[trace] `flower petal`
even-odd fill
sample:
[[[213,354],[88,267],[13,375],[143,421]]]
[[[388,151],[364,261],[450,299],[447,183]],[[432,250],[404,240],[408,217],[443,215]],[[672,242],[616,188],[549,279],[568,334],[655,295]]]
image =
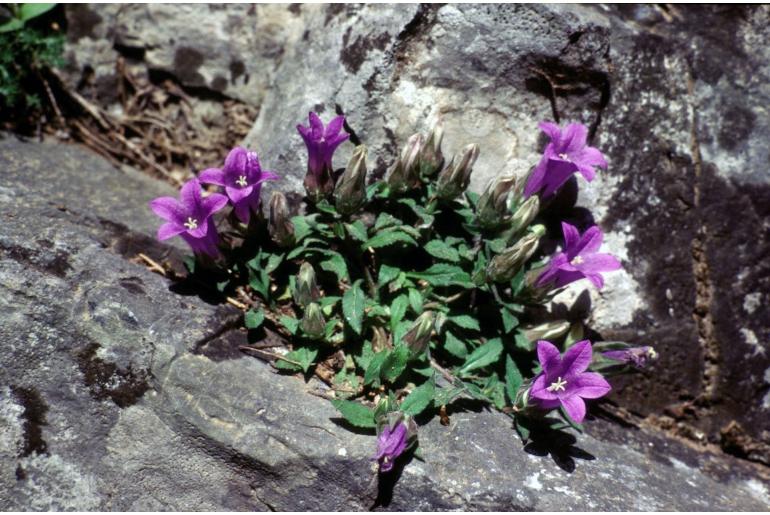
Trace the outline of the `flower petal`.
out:
[[[251,195],[254,186],[248,186],[244,188],[234,188],[229,186],[225,188],[227,195],[234,205],[241,203],[245,199]]]
[[[587,398],[592,399],[601,397],[609,393],[611,387],[601,374],[590,372],[585,372],[577,376],[572,379],[572,393],[583,398]]]
[[[542,373],[537,376],[530,390],[530,397],[535,399],[548,401],[551,400],[558,400],[558,395],[555,393],[547,389],[550,385],[547,380],[545,373]]]
[[[538,358],[545,374],[548,378],[560,369],[561,355],[558,349],[551,343],[544,340],[537,341],[537,352]]]
[[[245,174],[247,168],[248,154],[247,148],[239,147],[234,147],[228,154],[225,160],[224,168],[225,174],[231,175]]]
[[[553,194],[578,170],[578,166],[573,162],[551,157],[548,159],[543,184],[544,188],[542,194],[542,198],[547,198]]]
[[[249,204],[248,199],[244,199],[239,202],[234,203],[234,211],[236,216],[242,223],[247,224],[249,223],[250,215],[250,208]]]
[[[587,274],[585,277],[598,289],[602,289],[604,284],[604,280],[602,276],[598,273],[594,273],[592,274]]]
[[[170,222],[175,222],[181,225],[186,217],[186,212],[185,210],[178,200],[171,197],[160,197],[153,200],[149,203],[149,206],[154,213],[163,219]]]
[[[209,168],[199,173],[198,177],[199,181],[205,184],[212,184],[220,186],[224,186],[224,170],[217,168]]]
[[[572,160],[582,165],[593,166],[599,166],[606,169],[608,165],[604,156],[601,151],[594,147],[586,147],[571,154]]]
[[[583,340],[576,343],[565,352],[561,362],[561,368],[558,374],[569,381],[573,377],[585,371],[591,363],[592,355],[592,348],[589,340]]]
[[[599,272],[606,272],[620,269],[622,266],[620,262],[613,256],[609,254],[598,253],[583,255],[582,258],[583,262],[577,265],[578,269],[587,275]]]
[[[225,207],[229,199],[224,195],[216,193],[213,193],[202,199],[202,212],[203,216],[207,219],[216,212],[220,210]]]
[[[565,222],[561,223],[564,239],[564,251],[567,255],[568,258],[573,258],[576,254],[575,249],[580,241],[580,235],[578,229],[574,226]]]
[[[309,112],[309,124],[311,131],[311,136],[314,140],[318,140],[324,137],[324,127],[323,123],[318,115],[314,112]]]
[[[567,285],[582,279],[586,277],[582,272],[578,271],[569,271],[558,269],[555,275],[555,279],[553,285],[556,288],[560,288]]]
[[[547,121],[543,121],[538,124],[538,127],[550,138],[551,142],[558,143],[560,139],[561,134],[561,130],[559,126],[552,122]]]
[[[324,135],[325,139],[330,140],[338,135],[342,129],[344,124],[344,116],[337,116],[330,121],[326,128]]]
[[[173,222],[168,222],[160,226],[157,233],[157,239],[161,241],[165,240],[180,234],[186,231],[185,227],[180,225]]]
[[[576,395],[568,397],[561,398],[562,405],[569,416],[573,420],[577,423],[581,423],[585,419],[586,408],[585,403],[582,398]]]
[[[587,182],[591,182],[595,178],[596,172],[593,166],[586,165],[577,163],[578,169],[577,171],[582,175]]]
[[[585,146],[588,133],[588,130],[586,126],[580,123],[572,123],[567,126],[562,135],[560,152],[563,152],[571,154],[582,150]]]
[[[273,172],[267,171],[262,171],[258,180],[256,183],[257,184],[267,181],[278,180],[282,179],[279,175]]]
[[[532,171],[527,180],[524,190],[524,197],[528,198],[542,189],[548,158],[549,157],[543,156],[537,166]]]
[[[201,200],[201,185],[198,179],[193,178],[185,183],[180,190],[180,197],[181,203],[184,208],[191,216],[196,217],[200,216],[199,212]]]
[[[576,254],[580,254],[583,258],[587,254],[597,252],[602,244],[603,238],[603,234],[598,226],[592,226],[584,232],[580,239],[579,243],[576,247]]]

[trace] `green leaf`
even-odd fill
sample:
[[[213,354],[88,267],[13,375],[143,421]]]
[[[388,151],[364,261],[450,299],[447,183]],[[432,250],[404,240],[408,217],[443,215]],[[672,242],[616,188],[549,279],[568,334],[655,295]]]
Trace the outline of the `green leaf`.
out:
[[[357,402],[345,400],[332,400],[331,402],[333,405],[351,425],[362,428],[376,428],[376,424],[373,410]]]
[[[523,441],[526,442],[529,438],[530,434],[530,430],[529,425],[530,425],[530,421],[522,416],[515,416],[515,426],[516,430]]]
[[[268,259],[267,263],[264,270],[268,274],[274,271],[278,268],[282,262],[284,258],[284,254],[271,254]]]
[[[447,321],[452,323],[457,326],[462,328],[467,329],[479,331],[480,329],[479,323],[477,319],[469,315],[456,315],[452,316],[448,316]]]
[[[446,330],[444,348],[451,354],[457,357],[462,359],[466,358],[468,353],[467,348],[464,342],[456,337],[450,332]]]
[[[286,356],[278,359],[274,362],[276,368],[296,371],[301,370],[306,374],[318,352],[317,350],[304,347],[302,347],[286,354]]]
[[[352,223],[346,223],[345,226],[347,230],[349,235],[354,239],[361,242],[365,242],[368,238],[367,234],[367,230],[365,226],[362,221],[358,220]]]
[[[357,334],[361,334],[365,303],[365,295],[361,287],[362,280],[358,279],[343,295],[342,302],[343,314],[348,324]]]
[[[535,342],[531,342],[528,338],[525,337],[523,333],[517,332],[514,337],[515,347],[522,350],[529,352],[533,351],[535,348]]]
[[[295,335],[300,324],[300,320],[287,316],[281,316],[279,319],[280,323],[291,333],[289,334]]]
[[[334,273],[340,282],[347,281],[349,277],[346,263],[342,255],[336,252],[334,252],[329,259],[321,262],[320,265],[321,269]]]
[[[399,219],[393,216],[388,213],[383,212],[376,219],[374,227],[375,231],[378,231],[384,228],[399,225],[403,225],[403,222]]]
[[[424,280],[433,286],[446,286],[455,285],[470,288],[474,287],[470,275],[461,268],[455,265],[451,265],[446,263],[437,263],[422,272],[411,272],[406,275],[412,278]]]
[[[54,8],[58,4],[54,3],[42,3],[36,4],[28,3],[24,3],[19,5],[18,18],[24,22],[39,16]]]
[[[269,278],[264,271],[260,272],[256,272],[252,270],[249,270],[249,286],[255,291],[261,295],[263,299],[268,299],[270,295],[269,294]]]
[[[257,329],[263,322],[265,317],[264,312],[260,311],[249,310],[245,315],[244,319],[246,328],[249,329]]]
[[[390,352],[382,364],[380,372],[380,376],[391,383],[395,382],[404,371],[406,368],[410,353],[408,347],[402,344],[399,344]]]
[[[434,397],[434,406],[438,407],[449,404],[455,398],[461,394],[465,391],[465,387],[449,387],[447,388],[440,388],[435,390]]]
[[[426,409],[433,402],[435,391],[435,384],[433,378],[414,389],[404,400],[401,404],[400,409],[404,412],[413,416],[417,415]]]
[[[519,322],[517,317],[506,307],[501,308],[501,313],[504,329],[506,334],[512,332],[510,331],[517,327]]]
[[[466,359],[466,361],[460,369],[460,374],[466,374],[473,370],[487,366],[497,361],[503,349],[501,338],[494,338],[474,350]]]
[[[17,18],[12,18],[0,26],[0,33],[10,32],[21,29],[24,25],[23,21]]]
[[[383,350],[374,355],[366,368],[364,379],[364,383],[367,385],[371,384],[379,380],[381,373],[381,367],[391,351]]]
[[[506,390],[511,403],[515,403],[518,391],[523,381],[523,378],[519,370],[509,354],[506,358],[506,368],[505,372]]]
[[[507,246],[507,240],[504,238],[496,238],[498,239],[491,240],[487,242],[488,247],[493,253],[498,254],[502,252]]]
[[[425,250],[431,255],[439,259],[452,262],[454,263],[459,262],[460,259],[458,251],[440,240],[432,240],[425,245]]]
[[[380,266],[378,274],[378,284],[381,286],[386,284],[396,278],[400,274],[400,269],[384,264]]]
[[[305,216],[295,216],[291,218],[291,220],[294,226],[294,234],[296,242],[299,242],[312,232],[312,228],[309,222]]]
[[[417,245],[417,243],[412,236],[400,231],[391,231],[389,232],[383,232],[378,234],[362,245],[362,250],[369,248],[379,248],[389,246],[399,242],[406,243],[412,245]]]
[[[505,385],[500,381],[496,375],[491,375],[488,380],[482,391],[485,396],[489,399],[496,408],[502,410],[505,406]]]
[[[423,304],[423,298],[421,293],[417,289],[411,288],[408,291],[409,303],[413,311],[418,314],[422,312]]]
[[[403,294],[395,298],[391,304],[390,309],[390,316],[391,330],[393,331],[403,319],[406,313],[409,302],[407,295]]]
[[[357,356],[353,356],[356,363],[361,369],[366,370],[371,362],[374,355],[371,342],[367,340],[362,347],[361,354]]]

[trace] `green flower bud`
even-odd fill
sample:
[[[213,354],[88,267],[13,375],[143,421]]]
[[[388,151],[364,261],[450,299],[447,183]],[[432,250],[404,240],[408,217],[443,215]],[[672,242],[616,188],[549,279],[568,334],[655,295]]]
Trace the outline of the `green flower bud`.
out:
[[[410,189],[419,178],[418,161],[423,142],[421,134],[413,134],[408,140],[399,158],[391,169],[387,182],[392,191],[399,192],[404,192]]]
[[[512,217],[511,222],[512,233],[516,234],[530,224],[538,214],[540,207],[540,201],[538,195],[534,195],[529,198],[517,208]]]
[[[479,153],[479,147],[475,144],[470,144],[464,148],[459,158],[455,156],[439,175],[438,178],[437,193],[438,197],[444,200],[452,200],[465,191],[469,183],[473,165],[478,157]]]
[[[524,337],[531,342],[536,342],[540,340],[546,340],[550,341],[557,340],[568,332],[571,326],[570,322],[564,320],[559,321],[551,321],[536,325],[525,326],[522,330]]]
[[[444,162],[444,158],[441,149],[441,145],[444,133],[442,124],[438,121],[429,134],[423,146],[419,156],[419,169],[422,175],[427,176],[432,176],[440,170]]]
[[[296,303],[304,307],[316,301],[320,298],[320,291],[317,285],[315,271],[310,263],[304,262],[301,266],[296,279],[295,298]]]
[[[386,332],[383,328],[379,327],[374,327],[373,330],[374,334],[372,340],[372,349],[375,353],[383,350],[392,348],[392,345]]]
[[[403,337],[403,342],[409,347],[411,356],[416,357],[422,354],[426,349],[430,340],[434,328],[435,316],[432,312],[426,311],[417,318],[411,327]]]
[[[523,382],[516,393],[515,398],[513,401],[513,406],[514,412],[521,412],[527,409],[529,402],[529,396],[532,384],[532,380],[528,379]]]
[[[487,268],[487,274],[488,278],[495,282],[506,282],[511,280],[536,250],[540,239],[545,232],[544,226],[539,225],[534,227],[531,231],[512,246],[506,249],[500,254],[494,257],[490,262]]]
[[[477,219],[481,226],[487,228],[491,228],[499,226],[505,220],[508,213],[507,201],[510,191],[516,187],[518,181],[516,177],[512,175],[498,176],[490,182],[484,192],[479,199],[476,207]]]
[[[334,193],[335,203],[338,211],[343,214],[350,214],[356,212],[363,204],[366,198],[366,178],[367,170],[366,166],[367,148],[363,145],[359,145],[355,149],[353,154],[344,172],[338,181]]]
[[[269,231],[273,240],[281,247],[286,248],[294,245],[295,240],[294,233],[294,226],[290,218],[290,214],[286,197],[283,193],[275,191],[271,196],[269,206]]]
[[[318,339],[324,336],[325,332],[326,321],[323,315],[321,307],[316,302],[311,302],[306,308],[301,323],[301,327],[304,333],[309,337],[313,339]]]

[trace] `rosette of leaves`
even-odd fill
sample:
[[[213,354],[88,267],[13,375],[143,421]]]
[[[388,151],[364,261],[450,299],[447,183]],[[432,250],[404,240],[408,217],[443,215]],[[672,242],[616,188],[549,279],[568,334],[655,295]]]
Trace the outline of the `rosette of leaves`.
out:
[[[581,337],[565,320],[527,326],[528,313],[547,302],[551,296],[532,285],[542,262],[535,259],[543,227],[536,222],[540,207],[538,197],[522,198],[523,178],[506,176],[495,179],[481,196],[466,190],[480,149],[472,144],[446,160],[441,150],[442,130],[436,127],[426,138],[419,134],[411,137],[384,179],[366,184],[366,148],[359,146],[345,169],[332,174],[337,182],[333,192],[311,204],[308,196],[303,214],[291,216],[284,196],[275,193],[271,200],[268,224],[272,242],[262,244],[241,270],[262,305],[248,312],[245,319],[250,330],[267,323],[287,336],[292,350],[274,361],[275,366],[288,371],[317,374],[334,389],[334,405],[351,425],[363,428],[376,428],[378,404],[414,416],[427,417],[441,412],[460,396],[482,401],[517,418],[519,430],[527,437],[523,377],[532,377],[536,340]]]

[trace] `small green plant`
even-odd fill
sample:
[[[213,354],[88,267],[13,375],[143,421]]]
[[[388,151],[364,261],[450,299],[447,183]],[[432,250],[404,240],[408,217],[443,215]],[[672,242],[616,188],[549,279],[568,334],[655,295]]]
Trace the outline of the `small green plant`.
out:
[[[64,36],[60,33],[35,27],[28,23],[51,10],[57,4],[5,4],[6,16],[0,26],[0,107],[20,110],[28,108],[38,110],[41,106],[40,88],[42,87],[39,73],[46,67],[61,66],[63,62]]]
[[[223,168],[206,169],[182,187],[179,200],[162,196],[149,204],[155,213],[166,220],[157,233],[161,241],[179,235],[191,246],[197,256],[187,264],[191,271],[226,295],[236,295],[251,308],[244,315],[245,326],[256,336],[267,328],[287,336],[286,353],[269,353],[278,369],[297,374],[315,374],[329,384],[331,401],[349,425],[378,433],[376,460],[384,473],[417,441],[418,423],[442,413],[460,397],[491,406],[511,416],[522,439],[527,440],[532,427],[579,428],[586,414],[585,400],[604,396],[611,388],[603,376],[641,367],[656,355],[651,347],[633,347],[621,342],[591,343],[584,338],[582,322],[547,314],[550,301],[565,285],[585,278],[601,289],[604,273],[620,268],[620,261],[599,251],[603,233],[594,225],[583,232],[563,221],[563,251],[547,257],[539,246],[546,232],[543,220],[553,196],[575,172],[593,180],[596,166],[607,166],[601,151],[586,144],[587,127],[575,123],[563,128],[545,121],[540,128],[552,139],[538,165],[527,174],[498,176],[480,195],[467,190],[480,147],[469,144],[448,160],[442,155],[442,127],[410,137],[385,179],[367,183],[367,149],[358,145],[345,169],[333,169],[333,151],[348,138],[341,115],[325,126],[315,113],[310,113],[310,125],[297,127],[308,149],[305,206],[293,214],[283,193],[272,193],[267,221],[260,212],[261,183],[281,176],[263,170],[255,153],[239,147],[229,152]],[[213,214],[231,204],[227,230],[218,231]],[[201,183],[218,185],[224,192],[203,195]],[[557,409],[561,419],[547,415]]]

